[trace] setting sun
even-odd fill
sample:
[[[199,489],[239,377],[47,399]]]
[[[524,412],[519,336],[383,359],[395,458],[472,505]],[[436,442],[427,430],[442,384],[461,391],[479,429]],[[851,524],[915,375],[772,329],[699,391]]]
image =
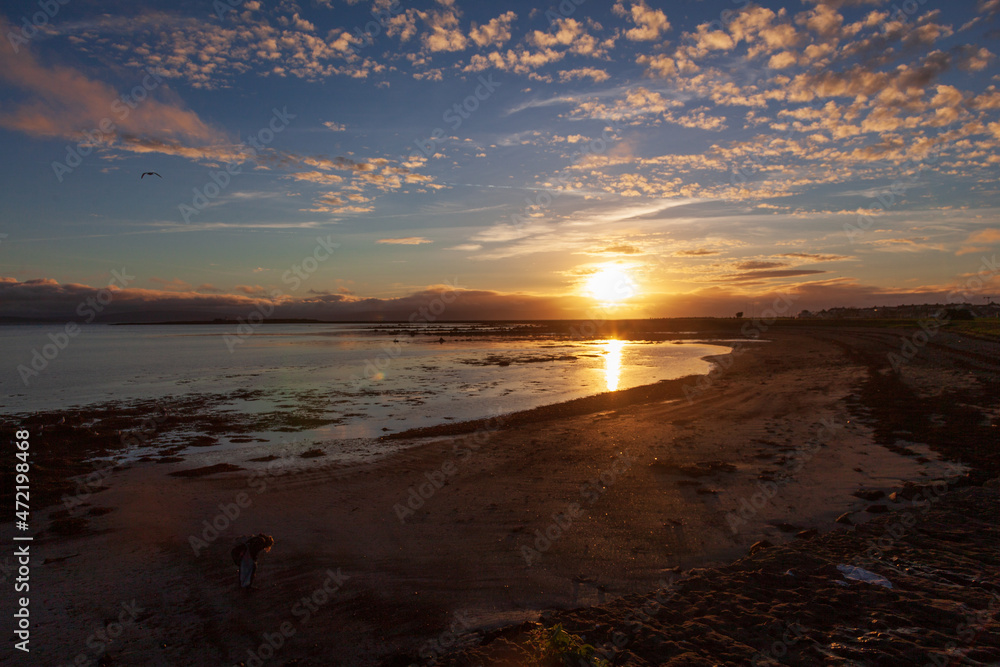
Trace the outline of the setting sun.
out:
[[[584,287],[584,293],[602,303],[619,303],[635,295],[637,290],[635,283],[628,274],[618,268],[604,268],[590,276],[586,281]]]

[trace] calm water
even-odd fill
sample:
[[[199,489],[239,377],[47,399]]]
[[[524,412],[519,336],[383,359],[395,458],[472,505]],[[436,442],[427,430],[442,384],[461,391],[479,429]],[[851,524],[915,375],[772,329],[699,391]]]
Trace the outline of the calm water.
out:
[[[415,427],[484,417],[708,371],[711,365],[700,358],[728,350],[715,345],[555,339],[512,340],[497,336],[448,336],[443,344],[436,341],[452,324],[414,337],[372,331],[373,325],[265,325],[238,344],[226,346],[235,331],[233,326],[87,326],[25,387],[16,366],[30,364],[33,351],[51,342],[47,335],[61,330],[58,326],[0,326],[0,411],[8,414],[53,410],[107,402],[253,390],[254,398],[230,401],[223,408],[244,412],[290,410],[341,420],[311,433],[326,438],[365,438]]]

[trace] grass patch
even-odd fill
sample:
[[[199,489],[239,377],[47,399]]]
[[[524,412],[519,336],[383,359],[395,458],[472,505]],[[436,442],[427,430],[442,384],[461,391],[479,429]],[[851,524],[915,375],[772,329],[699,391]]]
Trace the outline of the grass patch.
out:
[[[588,666],[595,667],[609,667],[610,663],[606,660],[598,656],[594,647],[583,642],[581,638],[564,630],[560,623],[550,628],[540,627],[530,632],[528,644],[537,659],[537,665],[576,667]]]

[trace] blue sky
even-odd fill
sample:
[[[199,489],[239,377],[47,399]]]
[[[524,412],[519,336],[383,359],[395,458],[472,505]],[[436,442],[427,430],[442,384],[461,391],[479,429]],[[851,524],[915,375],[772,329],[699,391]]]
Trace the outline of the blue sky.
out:
[[[977,303],[1000,288],[993,257],[1000,242],[998,182],[1000,133],[1000,1],[891,3],[874,0],[737,1],[508,3],[355,1],[122,3],[53,0],[46,15],[44,2],[5,3],[0,54],[0,174],[0,315],[59,315],[112,280],[112,269],[129,269],[110,309],[237,314],[266,298],[288,316],[400,318],[444,291],[458,295],[451,316],[577,317],[597,306],[614,316],[728,315],[750,303],[792,294],[799,308],[954,300],[957,293]]]

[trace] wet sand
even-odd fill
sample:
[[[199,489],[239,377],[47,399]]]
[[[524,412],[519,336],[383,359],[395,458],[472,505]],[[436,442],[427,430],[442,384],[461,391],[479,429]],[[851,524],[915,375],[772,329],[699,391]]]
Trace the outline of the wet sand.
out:
[[[887,496],[910,482],[963,477],[970,465],[977,484],[997,474],[997,344],[942,332],[898,373],[885,372],[906,330],[772,327],[760,342],[724,359],[712,376],[619,393],[476,424],[425,432],[389,457],[349,466],[324,464],[322,452],[306,460],[272,459],[251,448],[224,461],[235,468],[190,474],[220,461],[208,456],[114,470],[105,481],[107,489],[89,496],[70,527],[55,508],[35,520],[50,527],[33,545],[33,657],[45,664],[70,664],[79,654],[115,665],[329,665],[408,664],[450,645],[453,631],[476,643],[500,627],[537,619],[542,611],[590,606],[655,590],[665,578],[741,558],[756,542],[798,543],[814,534],[850,529],[836,519],[847,512],[860,525],[894,508]],[[240,591],[228,552],[237,536],[260,531],[275,536],[273,551],[262,555],[254,591]]]

